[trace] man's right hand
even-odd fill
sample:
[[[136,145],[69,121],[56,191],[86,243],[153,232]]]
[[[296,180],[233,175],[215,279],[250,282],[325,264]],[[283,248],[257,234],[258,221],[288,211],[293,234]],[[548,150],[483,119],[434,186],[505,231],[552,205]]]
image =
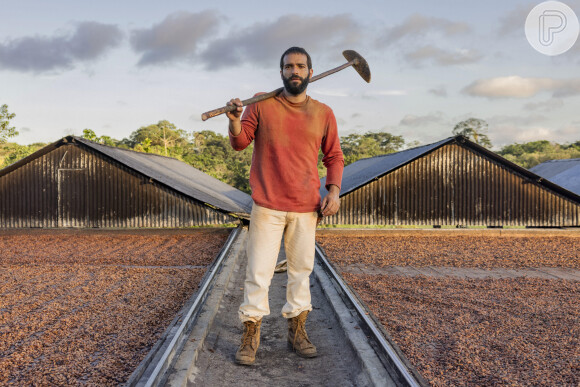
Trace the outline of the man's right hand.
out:
[[[242,113],[243,109],[243,105],[239,98],[235,98],[230,100],[227,104],[228,106],[233,105],[238,106],[237,109],[230,112],[226,112],[226,116],[228,117],[229,121],[228,130],[232,135],[237,136],[241,133],[241,124],[240,117]]]
[[[243,105],[240,99],[239,98],[235,98],[226,103],[227,106],[233,105],[238,106],[237,109],[234,110],[230,112],[226,112],[226,115],[230,121],[234,121],[239,120],[243,110]]]

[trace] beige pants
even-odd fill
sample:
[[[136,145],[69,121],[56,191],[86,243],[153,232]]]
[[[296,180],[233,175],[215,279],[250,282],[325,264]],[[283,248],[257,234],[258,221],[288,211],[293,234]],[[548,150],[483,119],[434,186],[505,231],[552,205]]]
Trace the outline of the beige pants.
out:
[[[244,291],[244,300],[239,309],[239,316],[242,321],[256,321],[270,314],[268,295],[269,288],[276,264],[283,235],[287,262],[287,272],[288,278],[286,294],[286,303],[282,309],[282,315],[286,318],[292,318],[307,310],[312,311],[309,277],[313,269],[315,249],[315,235],[317,216],[317,212],[302,213],[286,212],[269,209],[259,206],[254,203],[251,214],[247,252],[248,258]]]

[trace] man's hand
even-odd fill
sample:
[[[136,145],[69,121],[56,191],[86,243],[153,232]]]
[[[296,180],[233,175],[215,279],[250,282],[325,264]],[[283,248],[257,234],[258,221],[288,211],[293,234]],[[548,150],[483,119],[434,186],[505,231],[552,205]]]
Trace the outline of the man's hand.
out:
[[[240,99],[239,98],[235,98],[233,99],[232,99],[226,103],[227,106],[234,105],[238,106],[238,108],[237,109],[230,112],[225,113],[227,117],[231,120],[234,120],[239,119],[242,113],[243,109],[243,105]]]
[[[243,109],[243,104],[239,98],[235,98],[230,100],[226,105],[234,105],[239,107],[231,112],[226,112],[226,116],[228,117],[229,121],[229,131],[235,136],[239,135],[241,131],[240,117],[242,113]]]
[[[331,216],[337,213],[340,205],[340,201],[339,196],[340,189],[334,185],[330,185],[329,189],[329,193],[323,198],[321,205],[321,214],[324,218],[324,216]]]

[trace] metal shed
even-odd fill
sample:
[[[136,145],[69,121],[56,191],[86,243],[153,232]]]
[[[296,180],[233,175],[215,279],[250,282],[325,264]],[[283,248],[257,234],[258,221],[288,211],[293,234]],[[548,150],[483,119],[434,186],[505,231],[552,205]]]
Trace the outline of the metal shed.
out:
[[[521,167],[459,135],[431,144],[391,154],[360,160],[345,167],[341,191],[341,208],[335,216],[324,219],[327,224],[386,225],[442,225],[499,227],[507,226],[548,227],[580,227],[580,196]],[[326,194],[324,177],[321,181],[321,196]]]
[[[67,136],[0,171],[0,228],[21,228],[92,227],[105,228],[128,227],[184,227],[230,223],[249,218],[251,203],[250,196],[178,160],[172,158],[101,145],[78,137]]]
[[[550,160],[530,168],[530,171],[578,195],[580,195],[580,159],[576,158],[577,159],[572,159]]]

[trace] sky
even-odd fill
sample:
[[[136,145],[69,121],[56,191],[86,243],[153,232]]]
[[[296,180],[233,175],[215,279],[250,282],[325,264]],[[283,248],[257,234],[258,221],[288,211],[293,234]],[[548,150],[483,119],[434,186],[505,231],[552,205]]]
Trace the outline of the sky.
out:
[[[16,116],[11,122],[21,134],[11,140],[21,144],[56,141],[67,135],[82,135],[83,128],[121,140],[139,128],[165,120],[188,132],[211,130],[226,135],[228,119],[223,115],[202,122],[201,113],[222,106],[232,97],[246,98],[282,87],[279,69],[280,54],[291,46],[303,46],[312,56],[314,75],[346,63],[341,51],[352,48],[367,60],[373,77],[369,85],[350,67],[309,85],[307,94],[333,108],[341,135],[382,131],[401,136],[410,144],[428,144],[451,136],[455,124],[472,117],[488,122],[488,136],[496,150],[507,144],[544,140],[565,143],[580,141],[580,41],[564,54],[549,57],[535,50],[526,39],[524,27],[528,13],[542,1],[490,1],[480,2],[453,0],[396,2],[387,0],[281,2],[269,1],[164,1],[4,0],[0,9],[0,105],[6,104]],[[564,2],[580,16],[580,0],[568,0]]]

